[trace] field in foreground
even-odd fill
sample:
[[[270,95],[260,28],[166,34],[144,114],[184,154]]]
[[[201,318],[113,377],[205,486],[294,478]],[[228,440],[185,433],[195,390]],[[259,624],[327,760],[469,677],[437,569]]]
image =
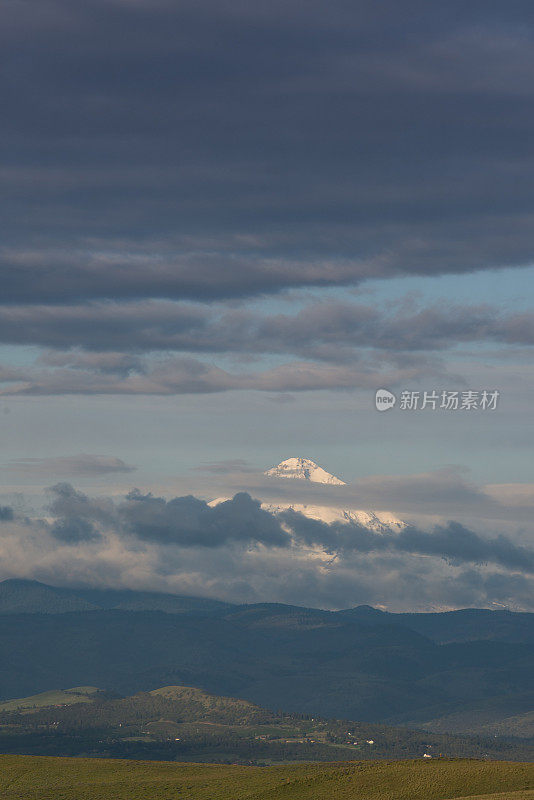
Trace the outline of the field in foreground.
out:
[[[473,800],[534,800],[534,765],[522,763],[451,760],[388,762],[363,762],[267,767],[253,767],[185,764],[115,760],[16,756],[1,756],[0,761],[0,796],[5,800],[175,800],[323,800],[449,800],[468,797]]]

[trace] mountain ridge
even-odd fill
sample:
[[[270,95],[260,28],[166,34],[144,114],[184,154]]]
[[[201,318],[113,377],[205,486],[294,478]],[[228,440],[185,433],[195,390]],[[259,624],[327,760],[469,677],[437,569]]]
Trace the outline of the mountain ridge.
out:
[[[401,625],[418,631],[441,642],[471,641],[475,632],[480,639],[491,638],[499,630],[498,638],[509,638],[513,629],[521,631],[520,640],[529,635],[534,622],[534,613],[503,609],[469,608],[422,612],[394,612],[364,604],[344,609],[333,610],[275,602],[238,603],[207,597],[141,590],[127,589],[53,586],[33,579],[9,578],[0,582],[0,615],[21,614],[58,614],[82,611],[120,610],[127,611],[157,611],[194,617],[198,616],[213,617],[263,613],[269,617],[287,615],[313,616],[318,620],[353,620],[360,624],[385,625]]]
[[[474,731],[478,724],[505,724],[505,720],[534,710],[534,614],[479,609],[425,614],[394,614],[364,606],[335,611],[272,603],[232,604],[198,598],[151,596],[149,606],[142,608],[148,593],[130,594],[130,607],[56,611],[59,589],[52,592],[53,614],[43,608],[16,612],[11,602],[9,613],[0,613],[0,639],[5,657],[0,664],[0,698],[5,700],[46,691],[52,686],[96,686],[122,694],[175,684],[194,686],[216,694],[240,697],[258,705],[286,711],[417,726],[459,724],[450,716],[462,712],[462,724]],[[104,602],[101,590],[83,589],[83,599]],[[124,602],[124,590],[108,590]],[[165,610],[154,608],[163,597]],[[14,583],[20,601],[21,581]],[[30,591],[35,591],[35,582],[28,581]],[[38,586],[42,598],[47,585]]]

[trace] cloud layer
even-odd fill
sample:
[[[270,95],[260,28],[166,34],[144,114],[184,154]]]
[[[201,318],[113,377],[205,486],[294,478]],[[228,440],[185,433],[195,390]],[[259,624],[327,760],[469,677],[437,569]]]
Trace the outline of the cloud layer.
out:
[[[22,458],[14,460],[5,465],[0,467],[0,475],[15,477],[22,475],[29,478],[50,480],[50,476],[58,475],[67,476],[82,476],[95,477],[101,475],[128,473],[134,472],[136,468],[125,463],[122,459],[111,456],[87,454],[44,458]]]
[[[183,394],[248,389],[271,391],[292,391],[349,388],[372,388],[425,378],[453,379],[442,358],[464,345],[500,348],[503,355],[512,347],[525,348],[534,345],[534,315],[528,312],[510,313],[488,305],[421,305],[413,301],[391,303],[389,309],[356,302],[316,302],[292,313],[262,313],[243,308],[207,307],[196,304],[148,301],[141,303],[109,303],[80,306],[19,306],[0,309],[0,342],[10,345],[47,345],[33,365],[0,367],[0,392],[7,394]]]
[[[425,377],[450,377],[440,358],[458,345],[532,346],[534,339],[533,315],[479,305],[381,308],[360,302],[312,302],[294,312],[259,311],[250,300],[300,291],[356,286],[371,279],[443,275],[533,264],[534,244],[531,190],[533,177],[532,30],[525,1],[498,7],[484,3],[430,4],[333,0],[328,13],[318,1],[245,5],[229,0],[192,3],[30,0],[5,5],[0,42],[5,63],[0,79],[5,123],[0,134],[5,159],[1,164],[5,234],[0,252],[0,344],[46,348],[38,365],[17,367],[13,358],[0,367],[0,389],[7,394],[184,394],[249,389],[273,392],[377,387]],[[168,355],[167,362],[146,357],[155,353]]]
[[[241,308],[232,309],[219,305],[214,308],[195,304],[149,301],[123,304],[110,303],[70,306],[18,306],[3,308],[0,313],[0,343],[12,345],[42,345],[60,352],[47,358],[49,364],[76,359],[76,354],[60,355],[62,350],[76,348],[103,354],[100,359],[89,355],[78,356],[79,362],[107,369],[135,368],[136,362],[133,355],[119,362],[117,352],[177,351],[195,353],[290,354],[318,359],[343,361],[358,348],[373,348],[380,351],[409,352],[440,351],[461,343],[487,343],[517,345],[534,345],[534,312],[510,313],[490,305],[421,305],[413,301],[408,305],[400,301],[384,309],[375,304],[318,301],[292,313],[262,313]]]
[[[61,303],[106,298],[186,298],[207,301],[277,292],[290,287],[346,285],[377,277],[453,273],[532,263],[532,29],[527,2],[450,4],[387,1],[383,3],[333,1],[326,15],[323,2],[254,4],[205,0],[196,3],[30,0],[26,4],[6,3],[0,40],[5,65],[2,73],[5,210],[6,238],[0,260],[3,303]]]
[[[492,446],[503,456],[493,474],[525,471],[518,450],[528,446],[534,317],[523,301],[439,300],[388,300],[406,277],[458,276],[503,267],[522,268],[534,262],[534,180],[533,25],[527,0],[506,3],[400,0],[306,1],[179,0],[4,0],[0,32],[2,109],[0,178],[4,229],[0,254],[0,394],[20,416],[3,431],[24,430],[34,450],[21,450],[19,433],[1,473],[44,482],[128,475],[135,467],[106,453],[108,445],[142,465],[150,446],[153,473],[175,463],[176,447],[190,448],[183,460],[229,457],[240,471],[232,490],[248,489],[216,510],[189,496],[170,501],[140,493],[118,502],[89,497],[60,482],[53,493],[50,519],[22,520],[7,507],[0,509],[4,569],[34,577],[168,588],[245,599],[281,599],[333,606],[361,603],[468,605],[515,602],[530,607],[530,551],[511,535],[504,486],[482,491],[453,470],[432,472],[451,419],[428,415],[400,441],[394,414],[369,426],[375,437],[362,457],[377,463],[375,440],[384,442],[377,472],[420,459],[420,476],[363,479],[335,496],[343,506],[388,507],[461,520],[430,531],[422,523],[395,538],[266,515],[248,495],[265,497],[262,478],[239,465],[240,456],[257,457],[274,429],[285,447],[292,427],[334,452],[359,445],[370,418],[354,403],[336,413],[330,390],[365,390],[366,411],[373,414],[371,397],[377,388],[496,388],[508,393],[510,413],[477,420],[464,439],[468,458],[485,466]],[[194,413],[211,399],[187,396],[247,391],[245,412],[226,413],[236,397],[218,398],[224,438],[211,442],[207,419],[190,435]],[[244,427],[254,391],[284,401],[301,392],[298,410],[273,406]],[[143,406],[142,395],[167,397],[189,413],[170,415],[157,427]],[[56,456],[68,415],[77,455]],[[471,527],[468,516],[507,521],[506,532]],[[514,505],[513,523],[533,519],[528,496]],[[134,421],[123,412],[130,399],[140,410]],[[214,453],[195,451],[202,436]]]
[[[354,523],[322,523],[290,510],[275,515],[261,509],[260,503],[244,492],[213,507],[192,496],[165,499],[135,490],[116,502],[104,497],[91,497],[62,482],[51,489],[50,516],[45,519],[18,517],[11,509],[1,509],[0,565],[7,574],[73,584],[129,586],[220,597],[235,601],[266,600],[340,608],[365,602],[393,609],[507,605],[533,610],[532,579],[534,572],[534,551],[502,533],[497,536],[484,535],[453,521],[427,530],[410,525],[399,533],[376,533]]]

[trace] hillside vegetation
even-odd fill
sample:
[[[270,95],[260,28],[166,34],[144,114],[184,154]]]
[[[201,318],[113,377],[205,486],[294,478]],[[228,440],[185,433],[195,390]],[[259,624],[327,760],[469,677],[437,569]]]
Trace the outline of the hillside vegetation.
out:
[[[61,756],[89,755],[143,759],[252,764],[262,765],[279,763],[361,759],[422,757],[425,752],[435,756],[488,758],[534,762],[534,741],[474,737],[468,738],[368,723],[269,711],[244,700],[214,695],[194,687],[169,686],[123,698],[111,698],[98,690],[84,698],[93,702],[65,704],[57,701],[73,692],[51,692],[38,696],[41,705],[35,705],[35,697],[11,701],[12,710],[0,711],[0,753]],[[47,706],[43,704],[46,697],[52,702]]]
[[[81,703],[91,703],[99,692],[98,688],[94,687],[74,687],[74,688],[63,690],[52,690],[27,697],[10,700],[0,703],[0,713],[11,711],[22,711],[31,712],[43,708],[47,708],[53,706],[66,706]]]
[[[0,792],[3,800],[154,800],[246,800],[448,800],[477,796],[486,800],[531,800],[534,795],[534,765],[520,763],[464,761],[431,761],[344,763],[262,768],[228,766],[182,765],[166,762],[143,762],[3,756],[0,760]]]
[[[500,708],[495,708],[495,704],[489,704],[486,708],[474,712],[470,710],[461,711],[432,720],[418,726],[419,728],[435,732],[449,732],[461,735],[474,735],[505,737],[513,737],[527,739],[534,739],[534,711],[529,711],[523,714],[509,714],[509,710],[502,703]]]

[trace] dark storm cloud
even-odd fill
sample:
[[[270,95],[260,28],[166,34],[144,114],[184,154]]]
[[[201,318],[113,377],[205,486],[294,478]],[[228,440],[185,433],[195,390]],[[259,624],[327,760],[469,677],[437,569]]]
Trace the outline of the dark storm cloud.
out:
[[[67,518],[57,520],[50,529],[52,534],[57,540],[74,545],[83,542],[93,541],[101,539],[101,534],[97,531],[92,523],[83,518]]]
[[[437,555],[456,564],[468,562],[479,563],[490,563],[502,566],[508,569],[530,573],[534,573],[534,550],[516,545],[506,536],[502,535],[492,539],[485,539],[457,522],[450,522],[445,526],[436,526],[431,534],[410,527],[400,533],[398,547],[408,552],[417,552],[427,555]]]
[[[386,353],[436,351],[448,349],[460,343],[534,344],[534,313],[506,313],[491,305],[432,305],[407,308],[400,302],[383,309],[371,304],[326,301],[309,304],[295,313],[261,313],[242,308],[210,307],[163,301],[146,301],[135,303],[105,303],[71,306],[14,306],[0,310],[0,342],[7,344],[43,345],[60,351],[44,356],[44,362],[51,365],[85,367],[104,372],[124,374],[139,368],[140,362],[135,353],[167,350],[196,353],[289,354],[326,361],[353,359],[355,348],[372,348]],[[78,347],[96,353],[70,351],[62,354],[61,349]]]
[[[72,544],[101,537],[101,531],[113,531],[122,535],[133,536],[148,542],[186,547],[218,547],[235,542],[250,546],[260,544],[271,547],[287,547],[291,539],[273,515],[261,509],[259,501],[254,500],[246,493],[238,493],[233,498],[212,508],[205,502],[192,496],[178,497],[168,501],[163,498],[133,490],[119,505],[100,498],[91,498],[65,482],[50,488],[53,497],[49,511],[56,518],[49,531],[55,538]]]
[[[532,194],[534,105],[531,6],[525,2],[382,2],[296,2],[146,2],[31,0],[23,4],[9,0],[3,4],[1,25],[3,120],[2,126],[5,246],[0,262],[3,302],[63,302],[93,298],[183,297],[209,300],[278,291],[286,287],[340,285],[391,275],[457,273],[494,266],[531,264],[534,247]]]
[[[50,528],[51,535],[60,541],[73,545],[83,542],[100,540],[102,536],[99,527],[110,528],[115,522],[116,517],[114,505],[106,499],[93,499],[81,492],[74,489],[69,483],[64,482],[55,485],[49,489],[52,498],[49,509],[51,514],[55,519]]]
[[[464,563],[495,564],[509,569],[530,573],[534,573],[534,551],[514,544],[508,537],[502,535],[496,538],[484,538],[456,522],[450,522],[444,526],[438,525],[430,532],[409,526],[396,533],[376,533],[362,526],[352,523],[338,523],[326,524],[289,510],[279,515],[293,529],[297,538],[310,545],[319,545],[332,555],[394,551],[438,557],[459,565]]]
[[[161,498],[132,492],[119,510],[125,529],[142,539],[185,547],[218,547],[231,542],[239,542],[247,544],[260,544],[272,547],[287,547],[290,542],[289,535],[284,531],[274,516],[260,508],[260,502],[252,499],[247,493],[238,493],[233,498],[214,507],[192,496],[176,498],[168,502]]]
[[[428,556],[444,560],[456,566],[467,564],[491,564],[524,574],[534,573],[534,550],[514,543],[508,536],[484,537],[455,521],[435,526],[430,532],[409,525],[397,532],[376,532],[357,523],[335,522],[328,524],[305,516],[291,509],[274,514],[262,509],[259,502],[245,492],[239,492],[231,499],[212,506],[193,496],[177,497],[170,500],[133,490],[121,503],[87,496],[65,483],[51,487],[54,498],[49,509],[55,518],[50,531],[56,539],[71,543],[99,538],[101,530],[113,531],[121,536],[132,536],[147,542],[186,548],[219,548],[233,543],[247,547],[261,545],[267,548],[313,547],[344,561],[376,554],[386,556],[395,553]]]
[[[411,527],[394,534],[374,532],[357,525],[324,524],[291,512],[274,516],[262,510],[248,494],[242,493],[214,508],[190,495],[169,500],[136,491],[118,500],[87,496],[65,483],[52,487],[53,502],[47,519],[14,518],[3,523],[0,544],[0,565],[5,575],[77,585],[114,586],[217,597],[236,602],[283,602],[329,608],[344,608],[366,602],[395,610],[429,610],[464,607],[509,607],[519,610],[533,610],[532,577],[534,570],[534,552],[508,536],[488,536],[454,522],[428,529]]]

